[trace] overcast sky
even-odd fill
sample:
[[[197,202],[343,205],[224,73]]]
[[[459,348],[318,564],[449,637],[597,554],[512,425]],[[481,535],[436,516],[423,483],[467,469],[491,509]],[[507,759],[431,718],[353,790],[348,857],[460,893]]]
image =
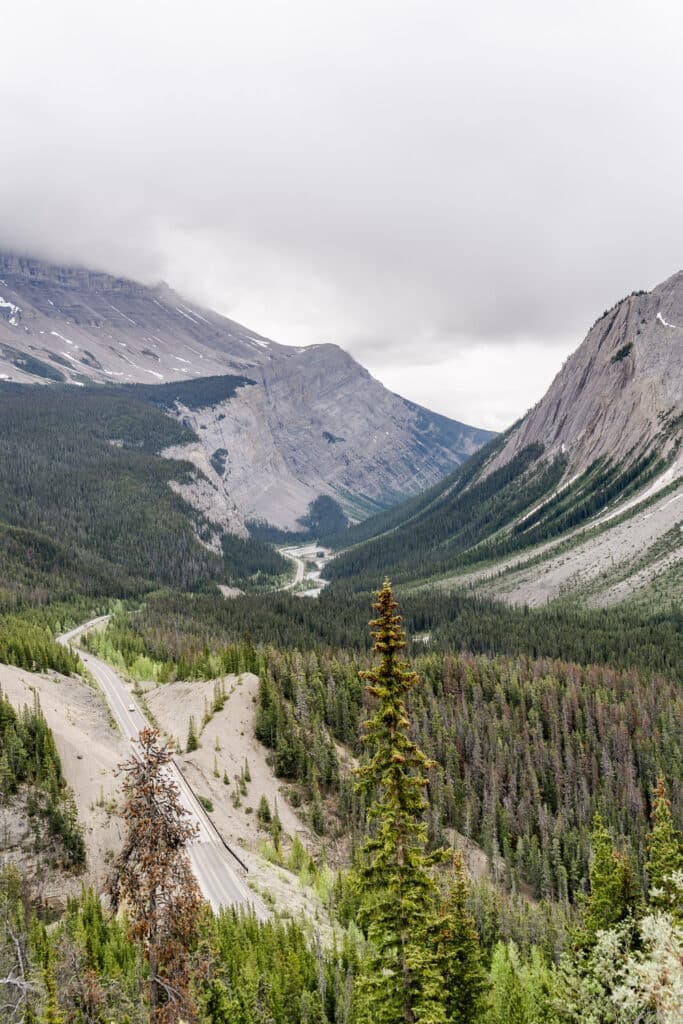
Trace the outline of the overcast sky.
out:
[[[3,9],[0,63],[0,245],[149,280],[160,279],[283,343],[334,341],[345,347],[392,389],[449,415],[484,427],[503,428],[535,402],[599,313],[632,289],[651,287],[683,266],[683,16],[679,2],[472,2],[419,0],[302,2],[131,0],[22,0]]]

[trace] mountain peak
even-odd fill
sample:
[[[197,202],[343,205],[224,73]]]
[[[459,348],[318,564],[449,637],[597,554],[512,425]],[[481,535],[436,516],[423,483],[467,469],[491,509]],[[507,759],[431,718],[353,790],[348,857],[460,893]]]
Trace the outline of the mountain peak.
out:
[[[678,272],[649,292],[635,292],[617,303],[597,320],[578,349],[570,356],[545,395],[512,432],[506,445],[490,466],[490,472],[504,464],[528,444],[543,443],[547,457],[567,455],[567,475],[583,471],[596,459],[604,456],[617,461],[631,461],[650,444],[662,429],[664,420],[679,413],[683,405],[683,273]]]

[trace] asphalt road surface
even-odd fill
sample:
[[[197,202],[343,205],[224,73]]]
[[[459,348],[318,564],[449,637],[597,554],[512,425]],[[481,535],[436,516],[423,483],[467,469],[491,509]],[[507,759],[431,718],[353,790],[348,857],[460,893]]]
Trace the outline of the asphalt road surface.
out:
[[[305,564],[304,559],[297,549],[281,549],[281,554],[295,563],[296,569],[295,576],[293,580],[283,585],[280,589],[287,590],[292,589],[303,581],[305,572]]]
[[[321,579],[321,570],[332,555],[324,549],[317,543],[297,547],[279,549],[281,554],[295,563],[296,569],[295,578],[280,588],[280,590],[292,590],[298,587],[302,582],[307,581],[310,589],[295,590],[298,597],[318,597],[326,585],[327,581]],[[306,561],[316,563],[318,570],[306,572]],[[317,557],[320,551],[321,556]]]
[[[197,837],[188,846],[188,852],[194,872],[203,895],[216,912],[221,907],[238,907],[251,908],[260,919],[266,920],[267,914],[261,901],[244,883],[238,861],[225,847],[205,811],[176,765],[172,763],[169,768],[180,793],[180,800],[189,813],[189,820],[198,826]],[[133,749],[139,734],[149,723],[116,671],[102,660],[79,648],[79,656],[100,687],[123,737],[129,740]],[[84,632],[106,622],[108,617],[104,616],[90,621],[57,638],[65,646],[73,645]]]

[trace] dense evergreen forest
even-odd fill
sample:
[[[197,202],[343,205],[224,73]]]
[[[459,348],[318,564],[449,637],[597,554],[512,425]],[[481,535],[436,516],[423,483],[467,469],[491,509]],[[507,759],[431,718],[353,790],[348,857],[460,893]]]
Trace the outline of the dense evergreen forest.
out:
[[[150,583],[130,576],[124,567],[93,553],[74,547],[67,541],[59,542],[38,531],[0,523],[0,613],[58,601],[79,600],[83,595],[92,598],[139,596],[149,590]]]
[[[676,606],[650,614],[623,605],[605,609],[585,609],[557,604],[538,609],[512,607],[484,598],[426,590],[400,596],[404,621],[412,651],[469,652],[475,654],[546,657],[585,664],[597,663],[620,668],[637,668],[676,679],[683,679],[683,610]],[[121,650],[133,642],[137,653],[144,653],[158,661],[178,662],[183,657],[182,675],[192,676],[192,662],[207,650],[216,650],[249,637],[254,644],[269,645],[279,649],[365,651],[372,645],[367,632],[368,595],[344,592],[330,586],[314,602],[284,593],[248,596],[228,602],[216,594],[161,593],[148,596],[142,608],[112,622],[108,630]]]
[[[432,845],[441,845],[450,827],[478,843],[499,867],[509,889],[526,884],[534,896],[572,902],[587,886],[591,823],[598,810],[642,868],[646,855],[644,841],[648,828],[651,789],[659,773],[671,780],[675,820],[683,820],[680,784],[683,780],[680,724],[683,719],[683,698],[677,685],[661,679],[644,681],[636,672],[619,673],[603,668],[582,669],[562,662],[433,655],[414,659],[412,664],[424,682],[407,703],[415,739],[435,764],[429,775],[429,834]],[[340,832],[363,827],[361,808],[352,799],[330,736],[350,745],[359,756],[360,723],[368,710],[357,674],[368,667],[368,660],[351,661],[341,652],[329,657],[270,652],[262,669],[257,729],[260,740],[273,748],[275,773],[303,784],[314,800],[316,787],[339,794]]]
[[[409,704],[415,737],[436,764],[430,779],[430,838],[436,844],[450,827],[476,841],[496,864],[501,856],[508,888],[526,884],[534,895],[572,902],[586,885],[591,822],[599,810],[642,867],[650,807],[649,794],[659,772],[672,781],[676,820],[683,820],[681,724],[683,717],[683,697],[678,682],[645,668],[620,671],[603,666],[584,666],[550,658],[473,656],[447,651],[426,654],[420,642],[412,664],[426,682]],[[359,755],[360,722],[367,710],[358,674],[369,665],[369,652],[309,646],[307,650],[256,649],[251,639],[215,646],[217,637],[192,633],[183,619],[168,618],[163,627],[164,597],[134,616],[116,616],[105,633],[93,635],[92,648],[140,678],[209,678],[232,671],[255,671],[261,676],[256,736],[274,752],[274,773],[301,786],[317,831],[363,829],[363,810],[352,797],[332,740],[339,740]],[[337,800],[338,821],[325,824],[319,800],[331,792]],[[206,598],[199,597],[198,624],[210,629]]]
[[[44,671],[51,669],[66,675],[70,675],[83,669],[77,654],[56,642],[50,628],[33,615],[22,617],[9,615],[0,617],[0,663],[12,665],[31,671]]]
[[[37,589],[51,587],[50,573],[56,569],[57,592],[65,597],[72,586],[90,594],[102,579],[102,593],[131,594],[160,583],[188,589],[198,588],[210,580],[248,584],[254,578],[288,573],[285,561],[272,549],[255,541],[244,541],[226,533],[219,536],[220,556],[202,545],[195,534],[208,538],[217,531],[169,488],[169,480],[186,481],[195,470],[190,464],[159,458],[157,453],[170,445],[183,445],[194,438],[182,425],[145,402],[117,389],[59,387],[23,389],[17,386],[0,385],[0,524],[4,524],[0,553],[3,590],[35,597]]]
[[[274,919],[265,923],[188,904],[188,917],[168,919],[188,937],[183,944],[138,925],[126,912],[107,914],[93,892],[72,901],[56,927],[28,917],[19,878],[9,869],[0,877],[0,964],[10,980],[5,1005],[8,1020],[48,1024],[104,1024],[113,1017],[131,1022],[229,1024],[586,1024],[678,1023],[683,982],[683,842],[674,822],[680,819],[680,691],[674,683],[548,661],[428,654],[409,665],[399,657],[406,642],[388,584],[384,586],[373,625],[374,655],[278,653],[244,641],[232,651],[262,673],[257,729],[274,751],[276,771],[310,788],[315,811],[316,789],[337,790],[341,825],[357,834],[351,873],[339,875],[329,897],[335,939],[323,942],[311,925]],[[460,858],[444,849],[449,824],[478,835],[489,854],[495,886],[471,885]],[[352,744],[360,755],[358,772],[343,783],[331,736]],[[163,918],[166,901],[186,898],[170,889],[157,905]],[[146,773],[133,758],[129,767],[145,786]],[[672,775],[673,810],[667,794],[666,771]]]
[[[26,997],[18,1001],[19,986],[4,1003],[2,1020],[52,1024],[148,1024],[150,1019],[146,996],[148,966],[138,946],[129,938],[127,918],[107,915],[97,894],[87,889],[78,900],[71,899],[62,920],[50,927],[27,912],[20,878],[6,867],[0,875],[0,967],[13,968],[20,954],[17,982],[26,981]],[[215,917],[204,912],[196,941],[190,952],[195,980],[193,992],[202,1021],[211,1024],[316,1024],[352,1022],[353,980],[359,953],[349,942],[337,950],[327,950],[312,942],[309,932],[301,923],[273,920],[264,924],[226,911]],[[10,1010],[12,996],[18,1003],[16,1014]]]

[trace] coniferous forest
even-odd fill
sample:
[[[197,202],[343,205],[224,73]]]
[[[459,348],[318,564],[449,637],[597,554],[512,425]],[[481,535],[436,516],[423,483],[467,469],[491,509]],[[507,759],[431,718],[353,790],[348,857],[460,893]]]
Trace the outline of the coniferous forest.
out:
[[[39,394],[41,430],[11,388],[3,405],[4,486],[0,516],[0,661],[28,673],[82,674],[78,653],[56,642],[57,634],[98,614],[110,613],[107,627],[87,635],[83,644],[134,681],[203,681],[252,672],[258,679],[253,728],[283,795],[316,840],[311,851],[283,832],[278,812],[263,798],[257,812],[273,868],[306,878],[318,891],[326,922],[273,913],[261,921],[243,911],[214,914],[202,901],[183,853],[191,837],[178,811],[154,824],[159,797],[148,800],[148,774],[168,756],[150,732],[145,760],[123,765],[122,852],[110,865],[106,891],[84,890],[55,912],[34,901],[27,881],[8,865],[0,883],[0,1018],[9,1022],[104,1024],[109,1021],[215,1024],[419,1024],[679,1024],[683,977],[683,803],[683,623],[680,607],[591,609],[561,602],[530,611],[468,594],[384,587],[371,610],[367,565],[342,557],[337,579],[313,602],[270,589],[284,564],[267,544],[222,538],[220,555],[199,542],[206,525],[167,486],[191,469],[156,456],[161,447],[184,442],[188,431],[162,414],[152,396],[83,390],[66,406],[48,392]],[[40,704],[18,709],[0,699],[0,780],[3,814],[29,816],[35,858],[77,880],[88,860],[83,828]],[[509,507],[531,500],[521,479],[541,453],[530,449],[476,494],[426,502],[425,526],[413,534],[418,557],[456,512],[465,525],[448,559],[495,528],[502,491]],[[576,486],[588,502],[615,478],[608,468],[594,467]],[[547,531],[577,503],[575,493],[530,526]],[[266,590],[226,601],[215,583],[227,580]],[[540,495],[552,484],[552,465],[536,478]],[[453,477],[462,482],[477,468],[475,458]],[[191,719],[187,747],[195,750],[200,739]],[[226,690],[218,685],[213,706],[222,708]]]
[[[253,671],[260,677],[256,735],[272,752],[274,772],[287,784],[320,835],[348,837],[349,861],[326,891],[335,939],[325,942],[307,923],[223,913],[215,917],[180,879],[186,834],[165,817],[155,820],[164,774],[147,804],[147,772],[160,772],[167,756],[151,730],[142,741],[144,756],[123,766],[127,839],[110,876],[110,909],[90,890],[71,900],[55,925],[32,910],[18,873],[6,867],[0,887],[0,954],[6,975],[4,1012],[8,1021],[129,1021],[280,1022],[538,1024],[648,1020],[673,1024],[679,1020],[683,941],[683,847],[681,839],[681,684],[645,669],[618,670],[548,659],[433,652],[407,659],[405,630],[392,590],[385,580],[370,627],[373,651],[277,650],[246,639],[191,659],[179,652],[160,663],[170,675]],[[60,763],[38,707],[18,714],[3,701],[3,791],[7,800],[23,785],[46,794],[43,810],[75,862],[82,854],[76,821],[59,829]],[[111,658],[115,651],[132,668],[145,648],[121,614],[94,645]],[[470,879],[456,835],[482,849],[490,866],[489,878]],[[136,885],[145,872],[154,872],[154,903],[139,903]],[[338,757],[339,743],[352,751],[357,769]]]
[[[42,903],[5,851],[0,883],[0,1021],[25,1024],[228,1024],[680,1024],[683,1003],[683,615],[676,604],[590,608],[563,599],[535,610],[410,582],[416,565],[424,576],[553,537],[662,468],[653,458],[641,457],[626,474],[601,461],[527,519],[524,531],[506,531],[510,519],[552,489],[564,469],[563,460],[541,463],[542,446],[527,446],[501,470],[477,484],[476,472],[505,439],[498,439],[454,473],[446,485],[350,529],[334,502],[314,501],[299,539],[326,534],[331,544],[359,543],[327,567],[331,583],[315,601],[277,590],[291,570],[271,543],[292,540],[263,525],[249,542],[222,534],[167,486],[195,472],[189,463],[159,458],[159,451],[191,441],[193,434],[163,413],[174,400],[204,401],[192,387],[79,389],[64,403],[58,389],[40,391],[29,411],[22,388],[4,386],[0,421],[0,663],[46,678],[86,674],[77,651],[57,641],[59,634],[100,614],[109,618],[81,642],[136,687],[214,681],[214,697],[201,722],[190,716],[185,748],[197,752],[204,724],[226,704],[225,678],[254,675],[253,731],[284,801],[295,811],[308,840],[285,832],[278,810],[264,795],[254,810],[262,837],[259,855],[289,884],[315,893],[315,910],[297,914],[271,900],[263,920],[243,910],[212,911],[203,901],[187,857],[193,833],[163,772],[174,753],[154,728],[141,733],[140,755],[119,765],[120,795],[115,810],[121,848],[107,862],[107,882],[97,891],[87,884],[88,840],[40,702],[18,708],[0,694],[0,820],[30,822],[31,858],[83,890],[57,904]],[[212,380],[205,399],[229,396],[249,380]],[[386,581],[371,598],[386,564],[397,569],[398,588]],[[237,584],[247,593],[227,600],[217,585]],[[414,526],[400,527],[407,508]]]

